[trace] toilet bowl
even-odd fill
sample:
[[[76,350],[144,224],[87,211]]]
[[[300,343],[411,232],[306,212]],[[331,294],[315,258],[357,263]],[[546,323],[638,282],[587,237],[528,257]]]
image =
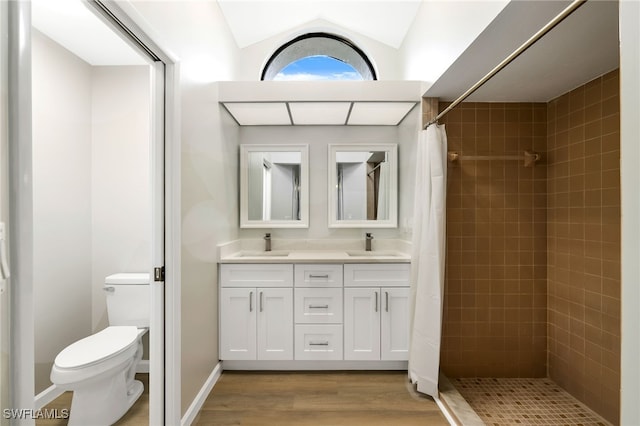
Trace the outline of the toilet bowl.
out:
[[[66,348],[56,357],[50,378],[54,384],[63,390],[70,390],[74,392],[68,425],[111,425],[124,415],[143,392],[143,386],[141,382],[134,379],[136,368],[142,356],[142,345],[141,338],[147,330],[139,329],[134,326],[111,326],[99,332],[74,343]]]
[[[123,416],[142,394],[144,384],[134,379],[137,367],[143,355],[142,337],[147,331],[149,314],[148,281],[148,274],[116,274],[107,277],[105,286],[110,326],[96,333],[71,344],[61,351],[55,359],[50,376],[52,383],[63,390],[73,391],[72,402],[68,425],[73,426],[102,426],[111,425]]]

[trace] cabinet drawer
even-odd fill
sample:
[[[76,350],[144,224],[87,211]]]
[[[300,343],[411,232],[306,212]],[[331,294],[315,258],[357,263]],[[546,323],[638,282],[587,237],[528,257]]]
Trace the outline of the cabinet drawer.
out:
[[[342,288],[295,288],[295,323],[341,323],[343,316]]]
[[[342,330],[342,325],[295,325],[295,360],[342,360],[343,348],[342,343],[343,339]]]
[[[406,287],[410,285],[410,264],[407,263],[397,264],[344,264],[344,287]]]
[[[295,287],[342,287],[343,283],[343,269],[342,265],[312,264],[297,264],[295,267]]]
[[[222,264],[220,270],[220,287],[293,287],[293,264]]]

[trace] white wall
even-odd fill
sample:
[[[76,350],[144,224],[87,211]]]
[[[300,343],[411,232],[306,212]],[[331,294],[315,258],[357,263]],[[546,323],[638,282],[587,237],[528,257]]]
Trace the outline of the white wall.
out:
[[[91,205],[92,209],[91,240],[92,329],[94,333],[108,326],[106,303],[103,289],[105,276],[120,272],[147,272],[151,270],[151,219],[150,142],[150,71],[148,66],[101,66],[92,68],[91,103],[91,182],[92,190]]]
[[[509,0],[488,0],[484,1],[423,1],[414,22],[404,40],[400,50],[399,60],[402,70],[399,79],[425,81],[428,87],[435,82],[443,73],[474,40],[509,2]]]
[[[310,223],[308,229],[242,229],[238,235],[242,238],[260,238],[267,232],[271,232],[273,238],[333,239],[364,238],[365,232],[372,231],[375,238],[408,238],[402,225],[408,221],[413,213],[412,209],[413,185],[405,185],[414,180],[414,168],[412,164],[415,153],[419,115],[417,107],[405,119],[400,126],[249,126],[239,127],[240,135],[239,144],[309,144],[309,165]],[[328,144],[357,144],[398,143],[398,155],[399,209],[398,218],[400,227],[396,229],[328,229]],[[412,133],[406,129],[413,129]]]
[[[182,407],[184,412],[202,386],[205,380],[218,362],[218,306],[217,245],[237,238],[239,224],[237,195],[239,191],[238,184],[237,126],[225,112],[221,117],[220,107],[217,103],[217,84],[199,85],[186,83],[182,87],[182,109],[183,113],[182,144],[182,255]]]
[[[400,238],[407,240],[412,240],[412,234],[415,182],[417,146],[419,142],[419,136],[422,129],[422,117],[421,104],[416,106],[397,128],[399,140],[412,142],[407,144],[398,152],[399,174],[398,185],[400,189],[400,196],[398,200],[399,206],[398,229]]]
[[[238,177],[237,127],[226,113],[221,114],[216,81],[235,80],[237,48],[216,2],[204,1],[190,1],[187,8],[184,2],[174,1],[156,2],[133,0],[121,6],[161,48],[175,56],[180,68],[181,174],[182,207],[181,296],[182,307],[181,326],[181,403],[183,415],[218,362],[217,297],[217,282],[216,245],[237,238],[238,220]]]
[[[67,345],[91,333],[91,72],[90,66],[35,30],[33,36],[33,113],[34,267],[34,301],[36,394],[50,385],[49,374],[55,356]]]

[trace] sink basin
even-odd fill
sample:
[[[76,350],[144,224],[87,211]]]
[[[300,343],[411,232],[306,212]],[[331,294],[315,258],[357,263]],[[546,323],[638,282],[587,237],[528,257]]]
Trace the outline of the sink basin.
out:
[[[287,257],[290,252],[288,251],[277,250],[275,251],[242,251],[235,256],[240,257]]]
[[[394,251],[374,251],[356,250],[354,251],[346,251],[347,255],[351,257],[402,257],[403,253],[398,252]]]

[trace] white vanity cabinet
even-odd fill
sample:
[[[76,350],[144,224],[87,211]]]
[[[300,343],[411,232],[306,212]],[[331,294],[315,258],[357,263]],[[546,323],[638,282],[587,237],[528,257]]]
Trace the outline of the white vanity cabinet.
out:
[[[225,263],[220,265],[219,329],[220,359],[225,361],[225,369],[404,369],[408,358],[409,334],[409,263]]]
[[[292,265],[281,264],[271,265],[226,265],[221,265],[220,276],[220,359],[225,360],[293,360],[293,290],[292,286],[293,272]]]
[[[409,345],[409,279],[410,269],[408,264],[346,264],[344,270],[344,360],[407,360]]]

